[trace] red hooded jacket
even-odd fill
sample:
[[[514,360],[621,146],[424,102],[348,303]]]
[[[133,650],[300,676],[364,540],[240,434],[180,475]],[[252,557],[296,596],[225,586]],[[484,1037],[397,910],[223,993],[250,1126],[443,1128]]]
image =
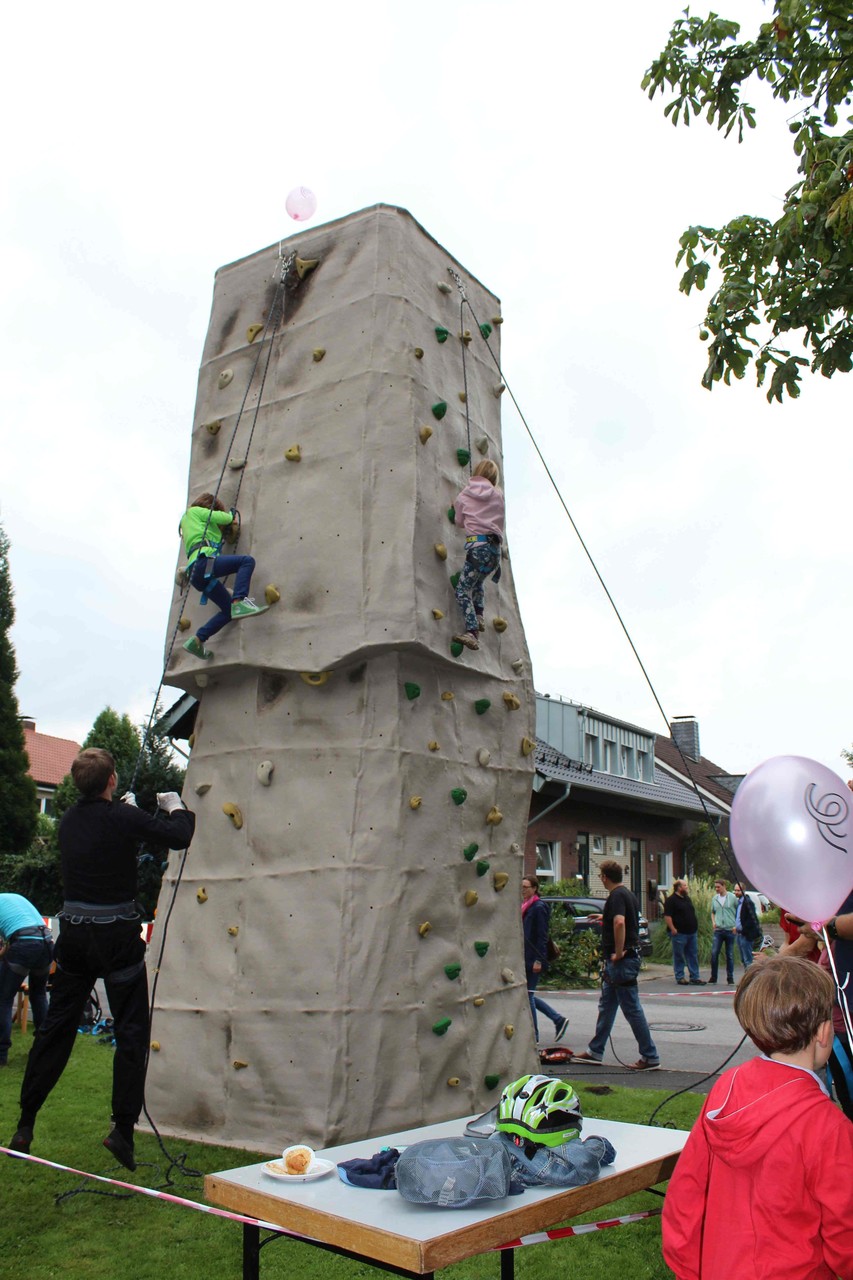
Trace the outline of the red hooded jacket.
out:
[[[825,1094],[812,1073],[762,1056],[725,1073],[715,1084],[685,1146],[669,1184],[663,1211],[663,1251],[665,1260],[679,1280],[853,1280],[853,1125]]]

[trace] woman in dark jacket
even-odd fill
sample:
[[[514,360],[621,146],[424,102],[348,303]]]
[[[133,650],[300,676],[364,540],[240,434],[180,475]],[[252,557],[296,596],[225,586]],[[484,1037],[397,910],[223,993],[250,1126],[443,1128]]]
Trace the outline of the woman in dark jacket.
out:
[[[522,916],[526,974],[535,1038],[539,1040],[537,1011],[542,1013],[555,1024],[555,1042],[562,1039],[568,1026],[568,1018],[562,1016],[542,999],[534,994],[541,975],[547,970],[547,948],[550,918],[550,906],[538,896],[539,882],[537,876],[525,876],[522,883]]]

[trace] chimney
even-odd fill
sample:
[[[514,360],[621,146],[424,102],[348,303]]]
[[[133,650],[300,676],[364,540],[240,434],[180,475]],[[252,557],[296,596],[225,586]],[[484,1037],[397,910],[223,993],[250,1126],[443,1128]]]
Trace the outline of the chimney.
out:
[[[36,722],[34,718],[26,715],[19,716],[19,718],[23,728],[35,731],[36,727]]]
[[[692,716],[677,716],[670,725],[671,735],[676,744],[684,756],[697,761],[700,759],[699,728],[697,720]]]

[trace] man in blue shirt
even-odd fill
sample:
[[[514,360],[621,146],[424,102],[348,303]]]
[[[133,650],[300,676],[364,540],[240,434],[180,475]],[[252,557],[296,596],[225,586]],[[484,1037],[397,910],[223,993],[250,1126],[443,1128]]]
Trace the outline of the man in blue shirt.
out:
[[[14,998],[23,983],[27,981],[34,1026],[36,1031],[44,1021],[48,1009],[47,982],[53,957],[52,935],[38,910],[22,895],[11,893],[0,893],[0,995],[0,1067],[8,1066]]]

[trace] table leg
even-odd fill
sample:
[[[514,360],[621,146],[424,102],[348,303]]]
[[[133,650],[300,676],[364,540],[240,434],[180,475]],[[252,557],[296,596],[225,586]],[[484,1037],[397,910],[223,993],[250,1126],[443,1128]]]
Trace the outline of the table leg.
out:
[[[500,1280],[514,1280],[514,1261],[515,1249],[505,1249],[500,1252],[501,1265],[500,1268]]]
[[[258,1225],[243,1222],[243,1280],[259,1280],[260,1242],[260,1229]]]

